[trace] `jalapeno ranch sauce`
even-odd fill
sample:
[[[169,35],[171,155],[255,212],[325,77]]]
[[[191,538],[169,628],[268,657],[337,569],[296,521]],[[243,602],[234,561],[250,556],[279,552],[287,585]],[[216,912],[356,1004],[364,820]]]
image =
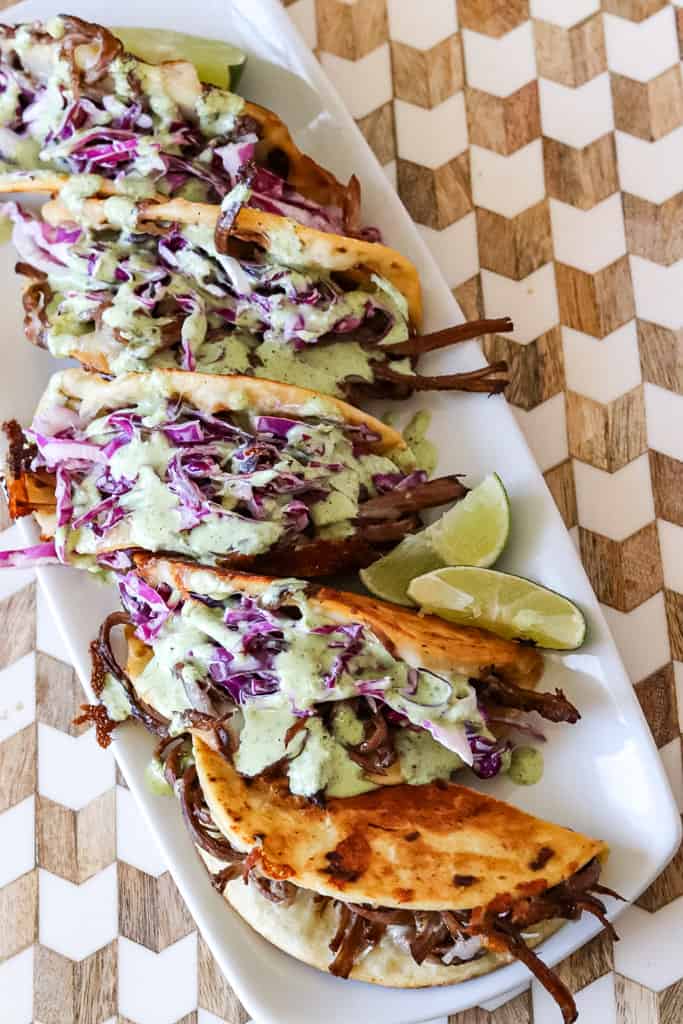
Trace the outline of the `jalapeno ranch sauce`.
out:
[[[191,705],[186,684],[208,678],[218,647],[233,673],[259,672],[262,682],[267,676],[271,692],[241,694],[231,725],[239,735],[233,759],[237,771],[253,777],[285,758],[291,792],[307,797],[324,791],[328,796],[349,797],[377,788],[378,780],[367,776],[349,753],[364,740],[365,725],[349,701],[375,692],[405,725],[394,730],[397,764],[390,769],[406,782],[415,786],[438,778],[447,779],[465,763],[452,747],[456,733],[465,744],[468,729],[491,739],[478,708],[475,691],[463,676],[439,676],[412,668],[392,655],[370,629],[357,623],[340,623],[314,609],[306,596],[305,585],[294,581],[279,581],[257,600],[229,593],[229,584],[212,582],[209,598],[222,604],[213,608],[191,597],[168,617],[153,644],[153,655],[135,681],[137,695],[169,718],[179,718]],[[252,645],[255,621],[276,639],[264,667],[255,666]],[[120,685],[109,679],[103,695],[105,705],[121,716]],[[287,591],[287,611],[295,604],[300,618],[279,612],[281,595]]]

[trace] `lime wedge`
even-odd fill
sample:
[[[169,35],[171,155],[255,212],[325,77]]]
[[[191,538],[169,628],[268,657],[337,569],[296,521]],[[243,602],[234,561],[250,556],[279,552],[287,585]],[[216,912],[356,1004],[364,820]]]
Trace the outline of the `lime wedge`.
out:
[[[510,507],[507,493],[497,473],[487,477],[460,502],[448,511],[436,522],[421,532],[408,536],[391,552],[360,572],[360,578],[369,591],[382,599],[409,606],[413,604],[407,592],[410,583],[416,577],[448,565],[461,564],[479,566],[490,566],[500,554],[506,542],[510,528]]]
[[[366,588],[377,597],[394,603],[414,607],[414,602],[407,596],[408,586],[414,578],[443,567],[444,563],[432,546],[425,530],[419,533],[406,536],[397,547],[358,574]]]
[[[461,501],[446,513],[427,530],[432,546],[445,564],[489,567],[497,560],[506,544],[510,530],[510,502],[506,491],[498,475],[494,473],[488,476]]]
[[[227,42],[190,35],[169,30],[124,27],[111,29],[130,53],[150,63],[158,64],[162,62],[183,59],[194,64],[201,80],[206,83],[235,90],[247,59],[244,52]]]
[[[586,624],[582,611],[568,599],[526,579],[494,570],[468,566],[443,567],[414,579],[408,589],[409,596],[424,609],[458,624],[480,626],[508,639],[523,639],[535,642],[540,647],[564,650],[574,650],[583,643],[586,633]]]

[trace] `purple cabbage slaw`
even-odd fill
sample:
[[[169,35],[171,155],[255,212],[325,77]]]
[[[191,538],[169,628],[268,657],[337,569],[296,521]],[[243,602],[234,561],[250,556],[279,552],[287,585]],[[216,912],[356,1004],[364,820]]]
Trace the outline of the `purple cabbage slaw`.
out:
[[[84,74],[79,77],[77,90],[71,80],[59,81],[53,68],[49,84],[44,75],[31,74],[14,46],[11,28],[0,26],[0,94],[5,94],[4,118],[0,125],[0,157],[8,163],[18,162],[18,150],[29,138],[40,145],[40,167],[50,166],[71,174],[96,174],[116,182],[131,176],[147,179],[156,191],[170,196],[191,194],[195,200],[216,203],[231,191],[245,170],[255,162],[262,126],[249,114],[208,120],[201,126],[196,116],[189,117],[177,107],[169,121],[155,109],[131,69],[130,58],[121,76],[107,75],[109,92],[103,90],[101,81],[90,84]],[[300,194],[272,167],[257,167],[250,203],[260,209],[292,218],[305,225],[331,232],[348,234],[357,230],[346,222],[344,211],[340,206],[325,206]],[[56,40],[51,44],[42,26],[31,26],[28,32],[36,32],[36,49],[52,46],[56,59],[63,45]],[[229,106],[234,100],[228,91],[204,86],[203,93],[215,102],[224,96]],[[379,231],[371,228],[355,232],[371,240],[379,241]],[[117,93],[119,80],[128,81],[128,89]]]
[[[200,658],[199,665],[217,689],[239,706],[276,694],[280,688],[276,661],[277,655],[288,648],[286,632],[292,625],[291,617],[281,613],[280,606],[265,605],[244,593],[220,600],[191,592],[190,597],[219,613],[222,624],[236,635],[231,651],[209,637],[200,652],[188,651],[187,658]],[[367,656],[368,628],[359,622],[342,623],[330,622],[313,628],[310,632],[328,638],[327,647],[331,655],[331,667],[322,680],[327,695],[323,702],[339,700],[333,691],[345,672],[353,676],[357,699],[367,701],[369,713],[374,713],[384,700],[391,679],[373,676],[372,659]],[[445,746],[459,754],[479,778],[489,779],[504,769],[504,755],[514,749],[511,741],[486,737],[473,723],[460,724],[458,743],[449,742],[449,730],[427,719],[419,726],[394,709],[386,708],[386,718],[396,727],[419,731],[424,728]],[[122,600],[136,628],[136,634],[152,647],[165,625],[172,627],[173,616],[181,613],[183,601],[177,594],[171,606],[168,593],[164,596],[129,572],[118,581]],[[292,704],[293,714],[303,718],[319,714],[320,706],[300,708]],[[409,669],[406,693],[413,693],[417,687],[418,670]],[[353,659],[363,655],[362,669],[353,665]],[[485,709],[478,709],[485,721],[488,716]]]
[[[225,494],[233,501],[229,513],[254,522],[281,518],[283,527],[280,542],[294,543],[298,535],[314,530],[310,508],[329,495],[332,470],[322,458],[327,437],[335,437],[334,429],[350,444],[354,459],[363,456],[379,438],[374,432],[341,422],[254,415],[250,429],[234,423],[230,414],[213,415],[175,400],[166,402],[165,419],[147,427],[140,413],[133,408],[116,410],[97,419],[98,440],[76,412],[57,405],[41,412],[25,436],[35,449],[30,468],[55,473],[57,543],[4,554],[0,559],[0,566],[41,564],[46,560],[67,562],[66,542],[71,531],[87,528],[98,541],[106,540],[111,531],[131,514],[122,500],[134,487],[138,480],[112,476],[111,461],[116,452],[138,439],[148,440],[155,434],[162,434],[172,449],[163,480],[177,500],[181,532],[191,530],[209,517],[227,514],[221,500]],[[98,555],[101,567],[122,572],[131,565],[124,552]],[[311,433],[299,428],[309,423]],[[87,492],[80,490],[87,481]]]
[[[175,344],[181,348],[175,360],[185,370],[197,368],[196,352],[206,339],[239,330],[253,336],[252,345],[263,339],[300,350],[324,340],[358,340],[373,347],[376,359],[381,357],[381,343],[392,330],[408,337],[407,319],[385,292],[357,287],[349,292],[322,270],[298,271],[270,261],[238,260],[202,248],[174,225],[162,236],[121,231],[117,240],[107,237],[106,242],[70,223],[56,228],[37,220],[13,202],[2,208],[13,221],[13,242],[22,261],[47,274],[48,284],[61,300],[46,313],[49,325],[61,337],[74,331],[66,322],[77,318],[79,335],[87,328],[109,331],[112,341],[140,346],[147,359],[154,346],[164,355],[169,343],[164,328],[189,322],[189,318],[200,313],[207,317],[203,329],[195,325],[192,347],[180,329],[175,329]],[[115,335],[101,319],[102,313],[112,306],[117,312]],[[114,270],[108,257],[115,256]]]

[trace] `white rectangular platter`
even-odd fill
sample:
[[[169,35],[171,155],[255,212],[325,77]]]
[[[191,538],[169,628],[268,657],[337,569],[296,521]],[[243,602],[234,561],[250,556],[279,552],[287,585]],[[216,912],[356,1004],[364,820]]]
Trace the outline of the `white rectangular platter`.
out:
[[[604,881],[633,901],[670,859],[679,841],[680,820],[655,748],[628,679],[568,533],[510,411],[503,400],[463,395],[423,396],[414,407],[429,407],[433,413],[431,436],[441,443],[440,472],[464,472],[475,482],[493,469],[501,473],[513,503],[513,531],[502,567],[540,581],[578,601],[589,619],[589,640],[578,654],[548,657],[543,688],[562,686],[584,715],[578,726],[549,727],[544,780],[537,787],[519,788],[504,780],[490,785],[490,792],[531,812],[609,840],[613,850]],[[379,224],[387,241],[407,254],[419,267],[425,292],[426,330],[434,330],[463,319],[421,238],[332,87],[290,23],[278,0],[205,0],[201,4],[148,0],[119,0],[115,10],[93,0],[73,0],[68,12],[97,21],[168,28],[231,40],[250,54],[241,89],[248,98],[275,109],[290,126],[300,146],[344,179],[355,172],[363,185],[365,222]],[[388,989],[335,979],[288,958],[250,930],[214,892],[185,832],[175,801],[150,795],[142,778],[153,744],[140,728],[125,726],[115,744],[116,756],[149,828],[156,837],[182,895],[228,979],[258,1024],[355,1024],[359,1021],[412,1024],[498,998],[529,980],[524,966],[514,965],[459,986],[413,991]],[[36,402],[56,363],[22,339],[19,283],[12,273],[14,258],[10,245],[0,249],[0,299],[2,303],[0,415],[29,422]],[[86,687],[89,676],[88,646],[103,616],[116,605],[115,593],[74,570],[46,568],[37,573],[63,637],[66,651]],[[543,947],[543,957],[555,964],[598,931],[595,921],[588,919],[565,927]],[[471,343],[433,357],[427,371],[451,372],[482,365],[479,347]],[[9,22],[53,15],[49,0],[31,0],[5,12]],[[28,539],[33,527],[22,527]]]

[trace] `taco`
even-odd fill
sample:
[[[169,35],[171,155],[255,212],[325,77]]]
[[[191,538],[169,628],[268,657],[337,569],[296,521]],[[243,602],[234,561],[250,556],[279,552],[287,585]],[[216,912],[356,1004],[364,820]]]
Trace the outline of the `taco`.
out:
[[[250,205],[326,230],[377,238],[377,231],[360,229],[360,194],[356,178],[346,186],[298,149],[279,116],[226,90],[202,83],[193,64],[183,60],[150,64],[126,52],[121,41],[105,27],[63,14],[46,22],[0,27],[0,69],[5,84],[0,115],[0,151],[7,170],[59,170],[75,176],[86,193],[93,176],[114,183],[116,192],[141,198],[156,193],[218,203],[234,187],[240,170],[247,166],[255,168]]]
[[[392,987],[411,988],[462,983],[517,959],[526,965],[556,1001],[567,1024],[578,1018],[574,999],[560,978],[532,949],[568,921],[592,913],[616,939],[602,897],[618,895],[599,882],[609,852],[606,843],[537,818],[480,792],[449,782],[385,788],[348,799],[331,799],[321,806],[291,794],[280,778],[243,779],[228,761],[196,736],[191,749],[182,737],[165,741],[159,748],[166,779],[179,797],[186,825],[216,889],[250,926],[274,945],[307,964],[341,977]]]
[[[316,801],[331,796],[352,796],[379,786],[447,779],[466,766],[483,779],[507,770],[514,748],[531,734],[543,741],[542,720],[575,723],[580,715],[562,692],[536,692],[544,661],[536,650],[473,628],[457,627],[440,619],[366,597],[290,579],[278,579],[196,567],[188,563],[136,555],[133,569],[117,577],[123,608],[106,621],[93,648],[93,689],[102,702],[91,711],[104,743],[118,722],[134,716],[162,739],[190,730],[200,735],[247,778],[278,772],[293,792]],[[124,666],[118,662],[111,632],[120,625],[126,628],[127,654]]]
[[[365,564],[420,525],[419,511],[461,499],[468,491],[456,475],[428,481],[426,472],[418,469],[402,436],[378,420],[334,398],[285,384],[251,378],[160,370],[108,379],[78,369],[55,373],[37,409],[31,428],[24,431],[17,423],[7,424],[10,446],[7,477],[11,513],[14,517],[34,513],[46,538],[54,538],[53,560],[90,567],[116,564],[122,552],[132,549],[171,552],[203,563],[306,576],[324,575]],[[11,565],[15,556],[5,552],[0,562]]]
[[[279,216],[242,206],[227,229],[221,208],[178,200],[140,204],[118,197],[80,200],[69,208],[62,196],[45,206],[43,224],[12,204],[6,208],[14,220],[13,240],[19,255],[17,270],[29,280],[23,296],[26,337],[58,356],[72,356],[88,367],[108,374],[172,367],[214,373],[240,373],[284,381],[357,401],[373,396],[404,398],[417,390],[457,390],[499,393],[505,385],[503,362],[474,371],[435,377],[416,373],[417,358],[424,353],[486,333],[513,330],[510,319],[484,320],[421,336],[421,290],[416,268],[398,252],[376,243],[324,233]],[[36,183],[39,189],[64,185],[60,177]]]

